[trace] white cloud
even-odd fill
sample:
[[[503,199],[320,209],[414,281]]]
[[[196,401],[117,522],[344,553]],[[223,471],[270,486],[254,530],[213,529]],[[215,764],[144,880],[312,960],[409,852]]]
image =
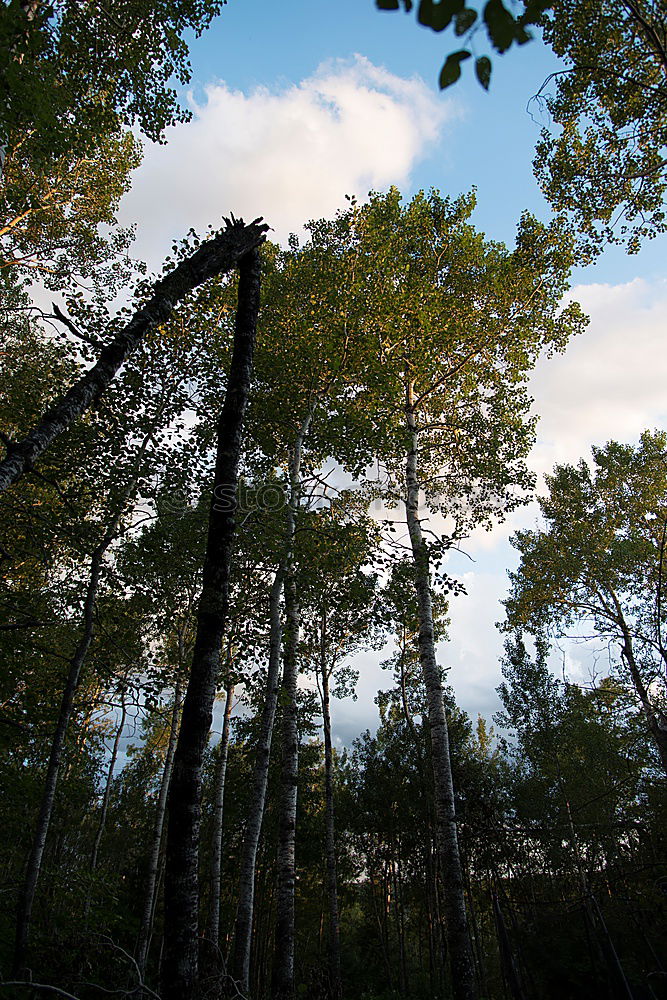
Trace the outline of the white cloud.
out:
[[[542,474],[551,470],[555,462],[576,462],[582,457],[589,459],[591,445],[614,439],[624,442],[636,441],[643,429],[667,426],[667,352],[664,345],[667,326],[667,281],[652,283],[639,279],[618,285],[592,284],[579,286],[572,293],[592,319],[585,333],[571,342],[564,355],[541,359],[531,380],[536,412],[540,415],[537,444],[529,462],[540,477],[537,490],[544,490]],[[441,662],[451,666],[449,678],[460,704],[473,715],[478,711],[490,715],[496,705],[495,687],[501,682],[499,659],[502,654],[502,638],[493,625],[505,615],[500,602],[507,592],[506,566],[516,566],[516,554],[508,544],[508,536],[521,527],[534,527],[540,511],[534,503],[513,513],[506,522],[490,532],[476,531],[463,547],[476,559],[472,571],[463,559],[452,560],[450,571],[464,580],[468,594],[451,601],[451,643],[441,645]],[[564,642],[553,660],[557,669],[562,655],[570,678],[587,683],[591,675],[609,670],[609,653],[600,643]]]
[[[590,324],[583,334],[573,339],[563,354],[540,359],[531,378],[530,390],[535,400],[533,411],[539,415],[536,444],[528,463],[538,477],[538,493],[544,490],[543,475],[552,471],[555,463],[576,463],[580,458],[591,459],[591,445],[602,445],[611,439],[629,443],[637,440],[643,430],[667,426],[667,352],[664,345],[667,328],[667,280],[653,283],[638,278],[618,285],[595,283],[578,285],[570,294],[590,317]],[[518,528],[534,525],[540,509],[533,503],[512,513],[507,520],[489,532],[482,529],[475,531],[463,547],[477,558],[486,552],[492,556],[497,547]]]
[[[603,444],[612,439],[628,442],[637,439],[642,430],[664,424],[667,416],[667,352],[665,348],[665,332],[667,328],[667,280],[651,284],[639,278],[620,285],[595,284],[579,285],[571,294],[590,316],[591,322],[585,333],[571,342],[564,355],[540,361],[532,378],[532,389],[540,419],[537,445],[531,462],[538,473],[548,472],[555,462],[575,462],[581,457],[590,457],[591,444]]]
[[[276,232],[272,237],[282,241],[309,219],[332,215],[344,202],[345,193],[364,197],[370,188],[384,189],[391,184],[408,185],[411,171],[428,146],[438,141],[444,123],[454,115],[454,104],[431,92],[420,78],[403,79],[359,56],[351,61],[337,60],[323,64],[311,78],[272,91],[263,86],[248,93],[232,90],[222,81],[206,87],[206,100],[200,104],[191,99],[194,120],[169,130],[167,146],[150,145],[122,207],[123,222],[140,221],[135,252],[157,267],[173,241],[193,227],[201,232],[230,213],[250,219],[262,214]]]

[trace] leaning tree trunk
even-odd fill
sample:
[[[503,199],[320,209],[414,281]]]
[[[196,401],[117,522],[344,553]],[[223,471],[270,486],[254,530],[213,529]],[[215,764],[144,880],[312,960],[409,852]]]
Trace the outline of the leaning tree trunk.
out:
[[[216,956],[219,949],[219,939],[223,832],[224,824],[224,799],[229,745],[230,723],[235,686],[229,673],[225,685],[225,703],[223,715],[223,724],[214,782],[215,794],[211,851],[209,912],[208,916],[207,935]],[[228,671],[232,670],[228,659]]]
[[[220,652],[228,609],[229,581],[235,525],[235,511],[244,417],[249,393],[259,304],[260,258],[256,249],[241,257],[234,345],[226,395],[218,425],[216,468],[212,487],[206,552],[191,671],[186,693],[168,800],[167,853],[165,875],[165,931],[161,978],[163,1000],[196,1000],[199,987],[198,953],[199,901],[198,857],[200,831],[203,757],[212,721],[212,711],[220,665]]]
[[[153,434],[152,429],[144,438],[138,452],[136,473],[127,485],[115,512],[105,530],[103,537],[91,555],[90,574],[83,606],[83,627],[81,636],[71,660],[61,701],[56,729],[53,736],[40,809],[18,906],[13,966],[14,976],[22,975],[28,944],[32,911],[46,840],[51,819],[66,736],[82,669],[95,633],[95,607],[105,554],[115,537],[117,529],[128,502],[133,495],[138,483],[142,459]]]
[[[160,863],[160,855],[166,810],[168,792],[170,784],[178,732],[181,696],[180,680],[178,680],[174,692],[174,703],[171,716],[168,743],[158,797],[154,827],[140,927],[136,950],[136,961],[142,981],[145,974],[155,911],[156,890]],[[182,632],[179,632],[179,667],[182,663],[183,643]]]
[[[267,789],[272,738],[279,690],[282,640],[281,601],[284,579],[284,571],[282,567],[276,571],[270,594],[270,646],[265,698],[256,753],[250,802],[241,851],[241,868],[239,884],[239,893],[231,967],[231,976],[241,994],[247,995],[249,986],[250,958],[254,903],[256,862]]]
[[[409,382],[406,388],[406,422],[411,444],[406,460],[406,514],[415,571],[415,584],[418,603],[420,660],[426,688],[434,780],[436,827],[444,890],[444,908],[453,994],[455,1000],[474,1000],[476,993],[473,964],[467,926],[462,872],[458,843],[448,730],[440,675],[436,659],[430,583],[428,548],[423,538],[418,512],[419,484],[417,475],[418,429],[414,403],[414,386]]]
[[[53,442],[63,432],[103,394],[128,356],[134,351],[149,331],[169,318],[175,306],[182,298],[209,278],[231,270],[244,255],[251,256],[255,249],[264,239],[268,226],[257,220],[247,226],[233,218],[220,233],[205,242],[188,258],[155,284],[152,297],[132,318],[108,345],[104,346],[95,365],[58,400],[43,417],[40,423],[21,442],[10,442],[5,459],[0,462],[0,494],[21,477]]]
[[[342,995],[340,948],[340,930],[337,879],[334,798],[333,793],[333,758],[331,728],[329,680],[326,658],[326,607],[323,606],[321,625],[320,674],[322,697],[322,708],[325,758],[325,823],[326,880],[329,909],[329,958],[330,992],[333,999],[338,1000]]]

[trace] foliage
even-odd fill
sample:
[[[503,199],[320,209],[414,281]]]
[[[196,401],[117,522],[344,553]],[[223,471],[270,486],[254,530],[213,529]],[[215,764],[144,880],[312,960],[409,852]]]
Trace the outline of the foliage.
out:
[[[475,37],[483,26],[492,48],[502,55],[515,44],[520,46],[531,40],[530,26],[538,23],[543,12],[553,6],[552,0],[523,0],[521,12],[517,16],[512,9],[512,4],[507,6],[500,0],[489,0],[478,9],[462,0],[419,0],[417,7],[417,19],[419,23],[439,33],[452,26],[455,37],[462,38],[468,43],[468,47],[450,53],[442,67],[439,78],[440,89],[444,89],[455,83],[461,76],[461,63],[472,57]],[[492,66],[490,58],[485,54],[475,58],[475,75],[481,86],[488,91],[490,85]],[[376,6],[382,10],[399,10],[401,6],[409,14],[414,7],[413,0],[376,0]]]
[[[542,529],[518,532],[513,541],[521,554],[519,570],[511,575],[512,591],[506,603],[508,626],[527,627],[538,633],[547,630],[557,636],[565,636],[573,626],[610,647],[616,667],[633,685],[646,711],[647,702],[660,714],[665,698],[665,631],[667,624],[664,600],[664,578],[667,472],[664,449],[667,442],[664,432],[644,432],[637,447],[612,442],[594,450],[592,467],[583,460],[576,466],[558,466],[547,480],[548,494],[539,502],[547,524]]]
[[[545,41],[564,62],[564,69],[545,82],[537,98],[551,117],[554,127],[543,129],[535,160],[536,173],[547,199],[556,210],[568,214],[586,241],[588,253],[598,253],[607,241],[626,244],[630,253],[638,251],[642,239],[664,233],[666,226],[664,202],[667,179],[667,20],[663,4],[654,0],[619,0],[605,4],[590,0],[554,4],[541,21]]]

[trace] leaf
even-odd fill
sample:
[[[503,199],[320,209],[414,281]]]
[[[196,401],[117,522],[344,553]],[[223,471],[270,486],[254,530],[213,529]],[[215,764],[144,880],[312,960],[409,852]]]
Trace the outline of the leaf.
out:
[[[418,12],[418,22],[429,27],[438,32],[444,30],[451,22],[453,17],[464,8],[464,0],[429,0],[420,0]]]
[[[454,31],[457,36],[460,36],[464,34],[470,29],[477,19],[477,11],[468,8],[465,9],[456,14],[455,20]]]
[[[439,79],[440,89],[445,89],[457,81],[461,75],[461,70],[460,66],[461,62],[471,57],[471,53],[466,50],[460,50],[449,55],[442,68]]]
[[[490,40],[498,52],[502,54],[510,48],[516,36],[518,26],[511,14],[505,7],[501,0],[488,0],[484,10],[484,20],[487,26]]]
[[[376,5],[378,9],[383,10],[399,10],[399,4],[398,0],[376,0]]]
[[[485,90],[489,89],[492,67],[491,61],[488,57],[484,56],[477,59],[475,65],[475,72],[479,82]]]

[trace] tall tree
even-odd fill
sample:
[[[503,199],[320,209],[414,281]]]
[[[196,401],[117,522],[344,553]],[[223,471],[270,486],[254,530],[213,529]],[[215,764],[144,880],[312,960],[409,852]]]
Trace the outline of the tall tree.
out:
[[[593,449],[593,463],[557,466],[547,480],[548,494],[539,501],[546,524],[542,529],[518,532],[513,541],[522,556],[519,568],[512,576],[512,592],[505,605],[510,627],[526,627],[563,637],[573,625],[615,649],[621,671],[630,680],[656,748],[662,768],[667,772],[667,659],[665,591],[665,565],[667,541],[667,438],[663,432],[644,432],[637,447],[612,442]]]
[[[304,616],[303,655],[316,679],[321,706],[324,742],[326,888],[329,913],[329,994],[335,1000],[343,995],[341,967],[340,912],[338,888],[334,790],[334,752],[332,736],[331,698],[353,696],[358,673],[348,662],[354,654],[381,644],[384,637],[379,625],[376,612],[377,577],[369,569],[378,540],[377,524],[353,511],[359,500],[346,492],[331,508],[316,512],[307,530],[302,534],[299,547],[299,577]]]
[[[354,258],[353,315],[367,336],[366,363],[355,400],[355,415],[366,427],[386,468],[388,495],[404,504],[419,608],[421,665],[428,698],[439,846],[445,887],[445,912],[455,995],[462,1000],[475,994],[466,922],[445,711],[433,632],[431,572],[450,545],[478,525],[487,525],[520,502],[520,491],[531,484],[524,460],[533,438],[525,382],[539,350],[559,348],[583,325],[578,307],[559,308],[573,252],[566,237],[524,215],[513,252],[498,244],[486,243],[467,221],[475,204],[471,196],[447,201],[434,192],[418,195],[405,209],[395,188],[386,195],[373,195],[366,206],[353,206],[327,229],[331,242]],[[423,490],[428,513],[451,519],[434,543],[426,539],[420,507]]]
[[[198,988],[198,861],[203,755],[211,724],[212,710],[220,664],[220,650],[227,617],[231,555],[234,536],[237,480],[242,441],[244,416],[250,387],[259,301],[260,263],[258,250],[250,250],[241,257],[234,345],[225,399],[218,425],[216,464],[210,506],[208,533],[201,594],[197,616],[197,630],[169,794],[169,818],[167,836],[167,864],[165,876],[165,947],[161,973],[164,995],[173,1000],[189,1000]]]

